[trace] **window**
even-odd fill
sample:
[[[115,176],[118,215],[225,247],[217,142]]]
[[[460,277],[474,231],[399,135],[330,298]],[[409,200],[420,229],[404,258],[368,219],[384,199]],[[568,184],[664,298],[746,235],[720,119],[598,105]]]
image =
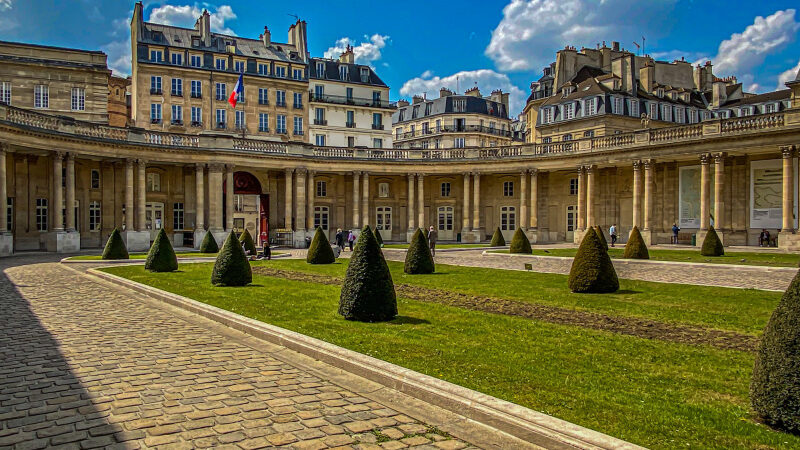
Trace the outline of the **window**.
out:
[[[258,64],[258,73],[261,75],[269,75],[269,65],[267,64]]]
[[[269,130],[269,115],[266,113],[259,113],[259,131],[262,132],[268,132]]]
[[[159,50],[151,50],[150,53],[150,61],[155,62],[161,62],[163,58],[163,51]]]
[[[585,138],[589,138],[594,137],[594,130],[588,130],[584,132],[584,136]]]
[[[315,135],[315,142],[317,146],[326,146],[325,139],[326,136],[322,134],[319,134]]]
[[[373,148],[383,148],[383,142],[382,138],[373,138]]]
[[[179,125],[183,123],[182,109],[182,105],[172,105],[171,110],[172,110],[171,123],[173,124],[177,124]]]
[[[349,148],[353,148],[355,145],[355,137],[351,136],[348,136],[347,139],[347,147]]]
[[[151,76],[151,94],[155,94],[158,95],[162,93],[162,80],[160,76]]]
[[[612,100],[612,113],[615,114],[622,114],[624,113],[623,108],[623,99],[619,97],[613,97]]]
[[[698,114],[697,110],[693,109],[690,109],[689,112],[689,123],[697,123],[698,121]]]
[[[743,116],[741,117],[752,115],[752,109],[749,107],[744,107],[740,108],[740,116]]]
[[[96,169],[92,169],[90,173],[90,183],[91,189],[99,189],[100,187],[100,171]]]
[[[656,90],[656,96],[660,98],[663,97],[664,93],[664,90],[660,88]]]
[[[456,112],[465,112],[466,110],[466,106],[467,100],[465,99],[454,100],[456,99],[453,100],[453,111]]]
[[[514,195],[514,182],[512,181],[505,181],[503,184],[503,195],[506,197],[513,197]]]
[[[282,66],[276,66],[275,69],[275,75],[276,77],[285,78],[286,76],[286,68]]]
[[[325,125],[325,109],[323,108],[315,108],[314,124],[318,125]]]
[[[200,80],[192,80],[191,83],[191,97],[194,98],[201,98],[202,96],[202,84]]]
[[[418,116],[420,106],[419,105],[415,105],[412,109],[412,119],[416,119]]]
[[[181,202],[177,202],[173,204],[173,230],[183,230],[185,225],[184,224],[184,204]]]
[[[563,135],[562,140],[563,141],[570,141],[573,139],[573,135],[571,133],[567,133]]]
[[[174,96],[182,96],[182,79],[178,78],[172,78],[171,94]]]
[[[346,90],[346,100],[348,103],[352,103],[353,101],[353,88],[349,87],[347,87]]]
[[[49,86],[45,85],[36,85],[34,88],[34,108],[49,108]]]
[[[634,117],[638,117],[639,115],[639,101],[636,99],[630,99],[629,102],[629,110],[630,116]]]
[[[215,65],[216,69],[222,71],[226,70],[226,60],[221,58],[217,58],[215,61]]]
[[[321,228],[324,230],[328,230],[329,224],[328,225],[329,213],[329,208],[326,206],[318,206],[314,208],[314,228]]]
[[[97,231],[100,229],[101,215],[101,209],[100,202],[96,201],[89,202],[89,231]]]
[[[226,100],[226,84],[224,83],[216,83],[216,99],[219,100]]]
[[[455,138],[454,141],[454,148],[464,148],[465,146],[465,138]]]
[[[243,61],[235,61],[234,64],[234,71],[238,73],[243,73],[245,70],[245,62]]]
[[[238,130],[244,130],[245,128],[245,112],[240,110],[236,110],[235,113],[235,129]]]
[[[14,208],[14,197],[7,197],[7,230],[12,232],[13,228]]]
[[[657,103],[655,102],[650,102],[646,105],[648,105],[648,117],[652,120],[656,120],[658,116]]]
[[[542,139],[542,143],[548,144],[552,142],[552,137],[543,137]]]
[[[373,129],[380,130],[384,129],[383,125],[382,120],[383,115],[380,113],[373,113]]]
[[[589,98],[584,101],[584,115],[588,116],[589,115],[593,115],[597,113],[597,99],[595,98]]]
[[[403,131],[403,128],[401,127],[397,127],[395,130],[395,139],[400,139],[402,135]]]
[[[447,182],[443,182],[442,184],[441,182],[441,197],[449,197],[451,192],[451,183]]]
[[[287,106],[286,105],[286,92],[282,90],[276,90],[276,106],[283,107]]]
[[[82,88],[72,88],[71,103],[71,109],[74,111],[81,111],[85,110],[85,90]]]
[[[553,109],[551,108],[544,108],[543,111],[542,118],[542,122],[543,124],[550,123],[553,121]]]
[[[162,117],[162,105],[158,103],[153,103],[155,104],[151,104],[151,123],[156,124],[161,123]]]
[[[202,111],[201,107],[192,106],[191,109],[191,119],[192,125],[199,126],[202,122]]]
[[[191,55],[190,58],[190,66],[195,67],[202,67],[202,60],[201,56],[197,55]]]
[[[293,79],[298,80],[302,80],[303,78],[303,71],[300,69],[293,69],[292,73],[293,75]]]
[[[146,186],[148,192],[161,192],[160,185],[160,173],[150,172],[146,176]]]
[[[298,93],[296,92],[294,93],[293,94],[293,107],[296,109],[302,109],[303,107],[303,97],[302,93]]]
[[[11,103],[11,91],[12,87],[10,82],[0,82],[0,103],[4,103],[10,105]]]
[[[303,135],[303,118],[295,115],[294,120],[294,134],[297,135]]]
[[[286,116],[284,115],[277,115],[276,122],[276,132],[280,134],[286,134]]]
[[[764,113],[767,114],[776,112],[776,105],[773,103],[768,104],[764,105]]]
[[[500,227],[502,231],[511,231],[516,230],[516,220],[515,207],[505,206],[501,208],[501,225]]]
[[[180,53],[171,53],[171,61],[173,65],[181,65],[183,64],[182,60],[182,56],[184,56]]]
[[[354,111],[350,110],[349,110],[347,111],[346,112],[346,126],[350,128],[354,128],[355,126],[354,115]]]
[[[267,105],[269,104],[268,99],[268,89],[266,88],[259,88],[259,99],[258,101],[260,105]]]
[[[667,104],[665,104],[661,106],[662,110],[661,113],[662,115],[661,120],[666,121],[672,121],[672,109],[671,105]]]
[[[317,181],[316,184],[316,197],[326,197],[327,195],[327,185],[326,181]]]
[[[726,110],[721,110],[723,111],[718,111],[717,114],[718,118],[725,119],[726,119],[730,116],[728,116],[729,112]]]
[[[576,178],[572,178],[569,182],[569,195],[577,195],[578,193],[578,179]]]
[[[45,198],[36,198],[36,228],[38,232],[47,231],[48,227],[48,200]]]
[[[324,78],[325,76],[325,63],[323,62],[317,62],[316,65],[316,74],[317,78]]]
[[[685,108],[676,106],[675,109],[675,121],[678,123],[685,123],[685,118],[684,109]]]
[[[349,70],[347,66],[341,65],[339,68],[339,76],[340,80],[348,80]]]
[[[563,119],[565,120],[569,120],[574,118],[575,110],[575,104],[573,103],[568,103],[564,105],[563,106]]]
[[[220,129],[225,129],[226,127],[226,110],[224,109],[217,109],[216,112],[216,118],[217,128]]]
[[[361,82],[366,83],[369,81],[369,68],[364,67],[360,67],[360,76]]]
[[[324,86],[320,85],[315,85],[314,96],[314,98],[318,100],[323,98],[324,94]]]

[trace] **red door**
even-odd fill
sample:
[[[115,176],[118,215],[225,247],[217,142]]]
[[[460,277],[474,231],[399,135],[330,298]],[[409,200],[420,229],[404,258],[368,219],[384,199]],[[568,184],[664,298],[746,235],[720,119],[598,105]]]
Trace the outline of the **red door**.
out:
[[[267,193],[259,195],[260,202],[259,213],[260,221],[259,228],[260,232],[259,241],[259,245],[263,246],[264,244],[268,242],[269,230],[268,220],[269,202],[269,197]]]

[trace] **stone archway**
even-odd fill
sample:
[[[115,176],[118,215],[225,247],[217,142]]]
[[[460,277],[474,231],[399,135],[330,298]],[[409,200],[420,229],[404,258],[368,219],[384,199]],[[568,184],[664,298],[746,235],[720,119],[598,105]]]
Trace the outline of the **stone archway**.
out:
[[[237,232],[242,232],[246,227],[249,231],[259,246],[268,241],[269,231],[269,202],[268,194],[264,193],[261,184],[256,176],[246,171],[235,171],[233,178],[234,202],[234,210],[233,214],[234,228]],[[226,192],[226,183],[223,183],[223,192]],[[223,204],[228,196],[223,195]],[[223,206],[223,211],[227,211],[227,208]]]

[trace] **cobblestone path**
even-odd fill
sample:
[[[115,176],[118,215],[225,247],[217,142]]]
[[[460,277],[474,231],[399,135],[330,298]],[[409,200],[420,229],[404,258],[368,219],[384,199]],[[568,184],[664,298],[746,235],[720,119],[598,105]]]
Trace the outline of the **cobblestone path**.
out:
[[[284,447],[312,449],[335,447],[378,448],[463,448],[467,444],[371,398],[366,389],[360,394],[319,375],[324,372],[291,362],[285,351],[262,352],[246,339],[210,326],[200,318],[185,317],[146,298],[108,288],[56,263],[39,263],[45,256],[21,256],[0,261],[5,276],[0,277],[0,448],[32,449],[50,447],[77,448],[179,448],[216,447],[239,448]]]

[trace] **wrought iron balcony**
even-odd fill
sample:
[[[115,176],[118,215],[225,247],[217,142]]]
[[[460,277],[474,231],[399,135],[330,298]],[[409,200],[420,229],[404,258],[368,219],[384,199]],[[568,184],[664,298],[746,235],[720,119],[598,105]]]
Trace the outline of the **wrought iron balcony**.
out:
[[[317,125],[327,125],[327,120],[323,119],[314,119],[314,124]]]
[[[361,98],[335,95],[319,94],[313,92],[309,92],[309,100],[315,102],[330,103],[335,104],[359,106],[379,108],[394,109],[396,108],[396,102],[391,102],[387,100],[377,99]]]

